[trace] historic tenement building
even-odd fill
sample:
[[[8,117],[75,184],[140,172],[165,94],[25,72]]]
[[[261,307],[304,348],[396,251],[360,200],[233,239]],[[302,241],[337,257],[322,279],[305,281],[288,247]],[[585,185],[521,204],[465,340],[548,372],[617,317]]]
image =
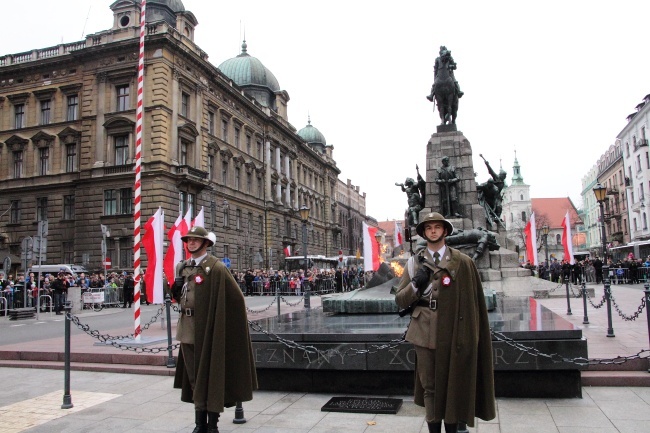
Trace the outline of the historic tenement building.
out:
[[[179,0],[149,0],[147,4],[142,165],[142,224],[162,205],[167,228],[188,209],[193,218],[204,207],[206,227],[218,234],[214,255],[231,258],[233,268],[282,266],[284,245],[302,245],[300,206],[309,206],[308,253],[335,256],[340,247],[355,248],[361,232],[355,221],[365,217],[365,196],[345,185],[344,202],[337,204],[338,170],[331,146],[311,123],[298,132],[287,118],[289,95],[261,62],[248,53],[245,41],[240,54],[216,66],[208,61],[208,55],[193,42],[197,19]],[[133,266],[133,200],[137,74],[140,2],[136,0],[117,0],[110,7],[114,15],[113,28],[87,36],[83,41],[0,57],[0,251],[20,257],[22,239],[36,236],[38,221],[48,220],[47,263],[82,263],[93,269],[101,267],[101,223],[111,228],[106,247],[114,267],[127,270]],[[354,218],[353,232],[348,231],[350,219]]]

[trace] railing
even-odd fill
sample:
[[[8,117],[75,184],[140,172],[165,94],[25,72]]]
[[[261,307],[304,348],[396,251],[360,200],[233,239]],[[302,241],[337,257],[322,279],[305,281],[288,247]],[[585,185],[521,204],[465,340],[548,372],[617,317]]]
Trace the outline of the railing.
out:
[[[119,165],[108,167],[104,167],[104,175],[120,174],[125,173],[129,173],[133,171],[136,165],[132,164],[127,164],[125,165]]]
[[[70,52],[86,48],[86,40],[65,44],[61,44],[53,47],[49,47],[20,53],[7,55],[0,58],[0,66],[8,66],[8,65],[24,63],[41,59],[50,58],[70,53]]]
[[[291,288],[288,281],[272,282],[254,281],[252,284],[252,295],[261,296],[274,296],[278,291],[280,295],[301,295],[305,292],[302,286],[298,288]],[[320,294],[331,293],[335,291],[336,284],[333,278],[326,278],[322,279],[316,279],[306,284],[310,284],[312,294]],[[239,285],[245,293],[246,291],[246,286]]]
[[[0,305],[4,305],[4,317],[7,317],[8,313],[8,302],[6,298],[2,296],[0,296]]]

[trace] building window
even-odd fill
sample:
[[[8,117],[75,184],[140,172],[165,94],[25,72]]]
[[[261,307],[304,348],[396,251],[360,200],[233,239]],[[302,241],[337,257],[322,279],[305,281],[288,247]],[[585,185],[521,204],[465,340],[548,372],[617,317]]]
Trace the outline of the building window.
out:
[[[236,228],[237,230],[241,230],[241,215],[242,217],[241,209],[237,209],[236,212]]]
[[[132,188],[121,188],[120,191],[120,214],[128,214],[132,213]]]
[[[640,172],[642,170],[640,158],[640,155],[636,155],[636,166],[637,172]]]
[[[15,151],[13,152],[14,164],[14,178],[17,179],[22,177],[23,165],[23,152],[22,150],[20,151]]]
[[[229,257],[229,245],[225,245],[223,246],[224,254],[224,258]]]
[[[46,125],[50,124],[51,120],[51,100],[47,99],[49,100],[46,100],[40,101],[40,110],[41,108],[40,123],[42,125]]]
[[[40,197],[36,199],[37,203],[37,210],[36,215],[37,221],[45,221],[49,218],[47,218],[48,210],[48,198],[46,197]]]
[[[228,121],[226,120],[222,120],[222,140],[226,142],[228,142]]]
[[[117,97],[117,111],[125,111],[130,109],[130,90],[129,85],[121,85],[116,87]]]
[[[194,213],[195,195],[191,193],[187,193],[182,190],[179,194],[180,210],[183,215],[187,214],[193,217]]]
[[[15,120],[14,125],[15,129],[17,129],[24,128],[25,124],[25,105],[23,104],[17,104],[15,105],[14,106],[14,118]]]
[[[263,217],[262,215],[259,215],[258,218],[259,231],[260,235],[263,235],[264,230]]]
[[[119,263],[119,267],[123,269],[132,268],[133,266],[133,241],[132,237],[127,237],[125,238],[120,238],[119,242],[119,246],[118,257],[117,263]]]
[[[74,121],[78,120],[78,106],[79,102],[78,99],[78,95],[71,95],[67,97],[67,121]]]
[[[286,236],[288,237],[292,237],[291,224],[290,220],[286,219],[288,220],[285,220],[285,228]]]
[[[252,139],[250,135],[246,135],[246,150],[247,154],[251,154]]]
[[[521,213],[521,218],[523,222],[526,222],[526,213],[527,212],[523,211]]]
[[[213,179],[214,175],[214,169],[215,159],[214,155],[208,155],[208,179],[211,180]]]
[[[180,165],[187,165],[187,154],[188,150],[187,147],[188,147],[186,142],[185,141],[181,141],[180,152]]]
[[[185,117],[189,117],[190,113],[189,109],[190,101],[190,96],[188,93],[182,92],[181,95],[181,115]]]
[[[117,215],[117,190],[111,190],[104,190],[104,215]]]
[[[262,190],[263,188],[262,176],[257,176],[257,194],[258,198],[262,198],[263,196]]]
[[[70,144],[66,145],[66,172],[71,173],[69,172],[74,172],[76,169],[76,144]]]
[[[11,203],[10,224],[18,224],[21,222],[20,213],[20,200],[12,200]]]
[[[39,148],[39,175],[42,176],[47,175],[48,171],[49,163],[49,147]]]
[[[247,193],[251,194],[252,190],[252,175],[251,173],[247,173]]]
[[[227,205],[223,210],[223,227],[229,227],[229,208]]]
[[[261,141],[257,141],[257,155],[258,159],[262,160],[262,143]]]
[[[223,185],[227,185],[228,175],[228,162],[226,161],[222,161],[222,183]]]
[[[214,135],[215,131],[215,113],[211,111],[209,111],[208,114],[208,130],[209,134]]]
[[[240,187],[240,175],[241,171],[239,167],[236,167],[235,170],[235,186],[234,186],[237,191],[239,191]]]
[[[64,199],[63,220],[73,220],[75,217],[75,195],[65,195]],[[68,263],[70,262],[65,262]]]
[[[240,147],[240,128],[236,127],[235,128],[234,132],[234,136],[235,144],[234,142],[235,147],[239,149]]]
[[[115,154],[115,165],[123,165],[127,164],[129,157],[129,152],[128,135],[114,136]]]
[[[62,246],[63,262],[66,263],[74,263],[74,250],[73,252],[74,246],[74,242],[72,241],[64,241],[63,243],[62,241]]]

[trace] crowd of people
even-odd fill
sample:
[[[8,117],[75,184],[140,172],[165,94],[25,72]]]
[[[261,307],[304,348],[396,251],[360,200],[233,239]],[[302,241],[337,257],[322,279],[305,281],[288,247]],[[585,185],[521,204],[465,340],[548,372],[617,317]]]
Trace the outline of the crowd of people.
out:
[[[538,277],[557,283],[563,283],[568,280],[574,284],[580,284],[583,280],[587,283],[603,283],[603,268],[606,264],[598,257],[576,261],[573,265],[565,260],[552,259],[549,263],[545,261],[534,267],[529,260],[523,267],[533,270]],[[607,276],[612,284],[636,284],[645,282],[650,273],[650,255],[646,259],[636,258],[631,254],[623,259],[614,260],[610,258],[607,260],[608,272]]]

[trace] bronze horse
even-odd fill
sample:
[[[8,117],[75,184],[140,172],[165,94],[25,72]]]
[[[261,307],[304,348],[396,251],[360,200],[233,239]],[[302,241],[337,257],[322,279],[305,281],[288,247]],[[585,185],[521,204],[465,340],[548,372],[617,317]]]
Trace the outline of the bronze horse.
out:
[[[457,93],[454,79],[450,72],[450,56],[444,56],[441,58],[442,66],[439,70],[434,82],[435,101],[437,105],[441,121],[441,125],[451,124],[455,124],[457,114],[459,97]]]

